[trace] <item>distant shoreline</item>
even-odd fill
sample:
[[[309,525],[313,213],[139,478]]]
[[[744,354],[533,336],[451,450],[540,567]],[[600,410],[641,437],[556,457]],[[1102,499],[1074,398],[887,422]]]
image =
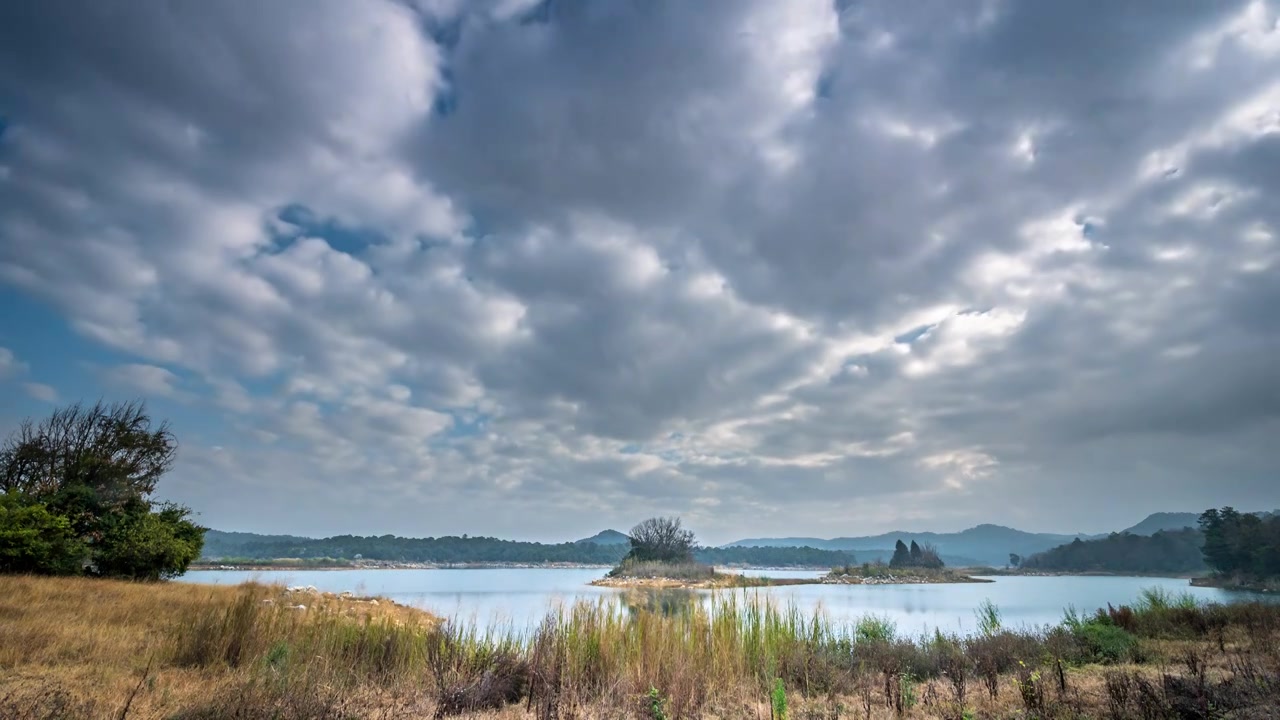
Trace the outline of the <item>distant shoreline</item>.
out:
[[[1221,578],[1208,576],[1192,578],[1191,585],[1197,587],[1204,587],[1215,588],[1230,591],[1235,591],[1270,594],[1280,592],[1280,579],[1275,579],[1260,581],[1246,581],[1233,578]]]
[[[610,569],[612,564],[554,562],[542,563],[494,563],[480,562],[444,563],[354,560],[344,564],[307,565],[296,559],[278,559],[249,564],[223,563],[212,561],[192,564],[188,570],[222,571],[287,570],[352,570],[433,569]],[[822,566],[736,566],[719,566],[732,574],[736,571],[788,571],[827,572],[831,568]]]

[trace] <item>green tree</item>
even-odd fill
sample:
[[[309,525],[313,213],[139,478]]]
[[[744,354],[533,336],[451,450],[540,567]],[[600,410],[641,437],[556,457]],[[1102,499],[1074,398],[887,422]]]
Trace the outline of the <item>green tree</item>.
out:
[[[28,501],[17,494],[0,494],[0,572],[60,575],[72,575],[81,573],[88,558],[88,549],[76,536],[68,519],[52,514],[43,504]]]
[[[909,548],[911,563],[914,565],[920,565],[923,557],[921,548],[914,539],[912,540]]]
[[[99,575],[145,580],[168,579],[182,574],[191,563],[199,557],[203,540],[203,529],[188,520],[189,510],[178,506],[164,506],[160,511],[121,516],[106,529],[100,546],[94,557],[96,571]]]
[[[143,402],[107,404],[99,402],[91,406],[77,404],[56,410],[39,424],[27,419],[0,447],[0,492],[24,505],[37,504],[68,525],[72,537],[88,549],[87,573],[154,580],[182,573],[201,551],[204,529],[189,520],[190,510],[176,505],[158,505],[150,499],[160,478],[172,467],[178,445],[166,422],[154,426]]]

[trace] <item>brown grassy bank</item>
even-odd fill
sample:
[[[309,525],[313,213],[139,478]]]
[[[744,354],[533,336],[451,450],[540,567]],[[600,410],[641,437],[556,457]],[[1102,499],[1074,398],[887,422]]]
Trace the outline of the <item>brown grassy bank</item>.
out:
[[[436,617],[377,598],[342,597],[314,592],[289,592],[275,585],[214,586],[177,583],[138,583],[92,579],[0,576],[0,718],[183,718],[185,712],[245,694],[263,675],[262,659],[311,658],[328,665],[328,676],[356,675],[373,660],[373,654],[391,652],[391,643],[422,639],[440,623]]]
[[[719,593],[713,601],[648,609],[641,603],[576,605],[552,612],[535,632],[452,627],[408,608],[322,596],[300,601],[278,588],[205,586],[0,577],[0,716],[7,720],[105,718],[246,719],[475,717],[480,718],[771,718],[782,714],[790,718],[1090,718],[1273,717],[1280,700],[1280,607],[1256,604],[1201,607],[1153,592],[1134,608],[1120,607],[1035,631],[1001,629],[997,609],[988,608],[980,636],[901,637],[889,622],[871,617],[847,624],[751,600],[749,592]]]

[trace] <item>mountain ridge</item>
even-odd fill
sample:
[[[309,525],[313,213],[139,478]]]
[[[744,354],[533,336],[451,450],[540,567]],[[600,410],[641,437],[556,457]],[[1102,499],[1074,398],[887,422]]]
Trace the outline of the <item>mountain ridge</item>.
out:
[[[1032,533],[993,524],[981,524],[955,533],[919,532],[896,531],[867,536],[839,537],[830,539],[814,538],[750,538],[728,543],[726,547],[810,546],[818,549],[839,550],[868,553],[893,546],[898,540],[934,545],[941,555],[964,558],[980,564],[1007,565],[1010,553],[1029,555],[1067,543],[1077,538],[1088,539],[1093,536],[1080,533],[1074,534]]]

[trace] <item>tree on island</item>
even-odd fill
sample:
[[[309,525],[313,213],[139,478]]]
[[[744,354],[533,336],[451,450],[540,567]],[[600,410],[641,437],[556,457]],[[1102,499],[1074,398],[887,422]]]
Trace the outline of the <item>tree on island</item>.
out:
[[[78,404],[56,410],[39,424],[26,419],[0,446],[0,572],[76,575],[83,574],[153,581],[182,574],[201,552],[205,529],[191,522],[189,508],[150,500],[159,479],[172,467],[177,447],[176,439],[164,421],[154,427],[143,402],[107,404],[99,402],[89,407]]]
[[[911,554],[906,544],[900,539],[896,541],[895,550],[890,562],[890,567],[905,567],[911,565]]]
[[[931,569],[940,569],[945,566],[937,552],[936,548],[928,544],[923,546],[919,545],[913,540],[909,548],[900,538],[896,543],[894,553],[889,563],[890,567],[899,568],[905,568],[909,567]]]
[[[676,517],[650,518],[635,526],[629,534],[630,550],[620,563],[610,571],[609,577],[660,578],[699,581],[708,580],[716,576],[712,566],[696,562],[694,556],[696,541],[694,534],[682,527],[680,519]]]
[[[1020,567],[1022,563],[1022,558],[1019,554],[1013,553],[1009,553],[1009,566],[1015,568]]]
[[[628,535],[631,549],[626,559],[642,562],[658,562],[674,564],[692,562],[696,539],[693,532],[682,527],[681,520],[677,517],[661,517],[648,519],[634,526]]]

